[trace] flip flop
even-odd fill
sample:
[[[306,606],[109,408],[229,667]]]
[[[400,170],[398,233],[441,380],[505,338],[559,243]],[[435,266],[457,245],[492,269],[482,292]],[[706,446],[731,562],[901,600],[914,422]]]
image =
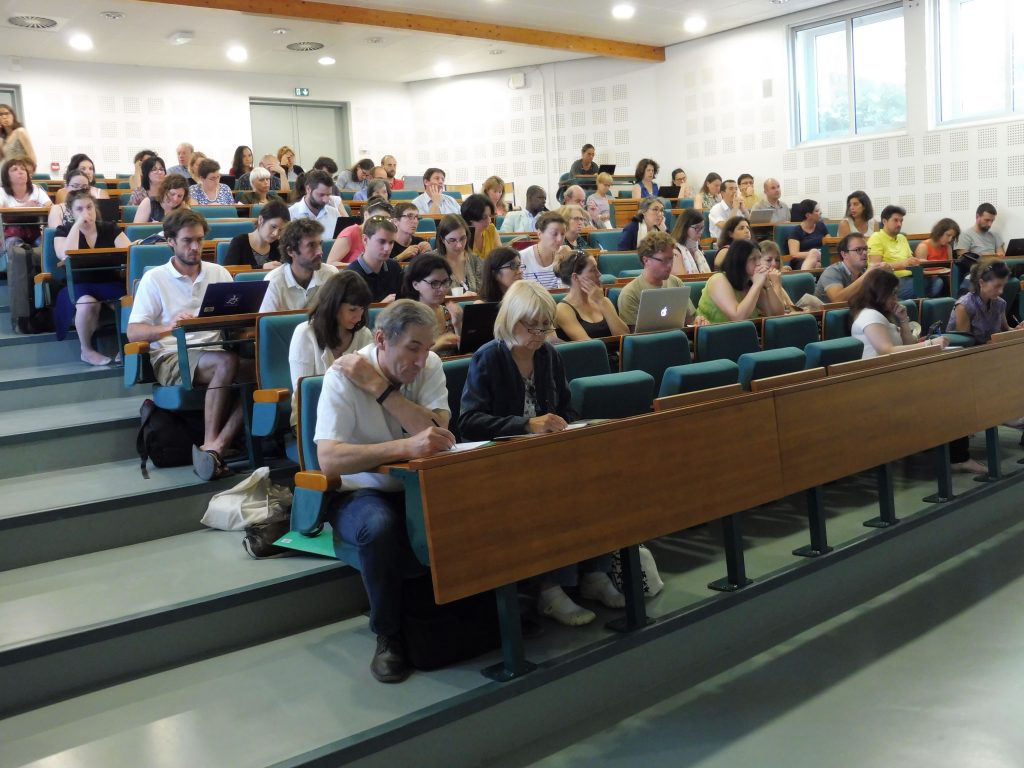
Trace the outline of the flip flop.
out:
[[[193,466],[195,474],[205,481],[215,480],[234,473],[231,469],[226,465],[216,451],[204,450],[197,446],[193,446],[192,451]]]

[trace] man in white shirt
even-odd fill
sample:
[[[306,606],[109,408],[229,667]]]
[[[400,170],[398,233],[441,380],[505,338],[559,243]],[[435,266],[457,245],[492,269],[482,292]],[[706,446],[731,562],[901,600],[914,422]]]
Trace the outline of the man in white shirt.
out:
[[[738,186],[736,181],[731,179],[723,182],[722,189],[722,200],[711,208],[709,212],[709,235],[717,240],[721,233],[721,226],[729,219],[735,216],[750,217],[742,202],[742,198],[738,193]]]
[[[339,215],[338,207],[333,203],[332,198],[333,181],[329,174],[324,171],[314,170],[305,174],[304,179],[305,196],[290,207],[289,212],[292,220],[310,218],[317,220],[329,235],[333,237],[336,223]]]
[[[310,305],[320,287],[332,276],[338,272],[337,267],[323,262],[322,236],[324,227],[317,221],[308,218],[293,220],[287,224],[280,238],[279,247],[284,263],[268,273],[264,279],[269,284],[259,311],[263,313],[304,309]]]
[[[202,261],[202,245],[209,228],[204,216],[185,208],[164,219],[163,230],[172,253],[169,263],[144,273],[136,291],[127,329],[129,342],[148,342],[154,372],[159,383],[168,386],[181,383],[177,343],[171,333],[180,321],[196,317],[208,284],[233,281],[229,272],[215,263]],[[238,354],[216,346],[222,335],[217,331],[187,333],[188,344],[208,343],[210,347],[189,347],[188,363],[193,385],[207,385],[204,410],[204,443],[193,451],[194,470],[203,480],[210,480],[230,472],[220,457],[244,425],[241,404],[230,385],[240,380],[252,381],[253,371],[251,362],[239,360]]]
[[[370,628],[377,636],[376,650],[370,666],[373,676],[381,682],[401,682],[409,672],[400,640],[401,588],[403,577],[417,566],[406,535],[403,486],[396,478],[373,470],[383,464],[430,456],[450,448],[456,441],[447,427],[450,418],[445,378],[440,359],[431,350],[437,321],[432,310],[424,304],[404,298],[389,305],[376,318],[373,345],[338,359],[324,377],[314,438],[321,471],[329,477],[341,477],[341,491],[327,517],[336,535],[359,549],[362,576],[370,604]]]
[[[538,217],[546,211],[546,193],[542,187],[533,184],[527,189],[525,207],[520,210],[510,211],[503,220],[500,228],[500,232],[536,232],[536,222]]]
[[[455,198],[444,194],[446,174],[441,168],[429,168],[423,173],[424,192],[412,200],[413,203],[422,214],[448,214],[461,215],[461,206]]]

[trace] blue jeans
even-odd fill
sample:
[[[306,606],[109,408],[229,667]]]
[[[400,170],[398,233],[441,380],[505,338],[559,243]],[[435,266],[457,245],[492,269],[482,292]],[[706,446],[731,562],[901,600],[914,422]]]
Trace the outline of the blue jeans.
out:
[[[341,495],[335,507],[327,515],[336,535],[345,542],[358,548],[361,565],[361,576],[370,602],[370,628],[377,635],[391,636],[399,633],[401,624],[401,592],[403,579],[423,571],[411,549],[405,527],[404,492],[389,493],[370,489],[362,489]]]
[[[940,278],[926,275],[924,279],[925,298],[933,298],[942,295],[943,291],[943,284]],[[899,277],[898,298],[901,300],[915,298],[913,276]]]

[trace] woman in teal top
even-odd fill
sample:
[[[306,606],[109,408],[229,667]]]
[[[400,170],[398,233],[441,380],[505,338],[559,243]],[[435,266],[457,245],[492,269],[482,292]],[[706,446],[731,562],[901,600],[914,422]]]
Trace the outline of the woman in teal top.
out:
[[[698,315],[713,323],[752,319],[764,315],[781,315],[786,310],[774,293],[766,290],[768,277],[772,274],[779,274],[765,263],[756,244],[748,240],[739,240],[733,242],[721,267],[722,271],[712,276],[708,281],[701,295],[697,309]]]

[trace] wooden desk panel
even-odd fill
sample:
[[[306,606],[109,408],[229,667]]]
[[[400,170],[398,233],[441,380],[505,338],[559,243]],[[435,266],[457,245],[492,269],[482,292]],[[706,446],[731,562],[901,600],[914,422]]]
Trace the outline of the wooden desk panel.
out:
[[[556,568],[755,506],[782,496],[781,473],[773,403],[771,394],[693,408],[685,408],[542,438],[532,438],[449,458],[412,462],[410,468],[421,471],[420,478],[435,593],[439,601],[446,602],[534,576]],[[704,471],[680,474],[677,447],[687,436],[719,434],[723,439],[708,441],[701,454],[703,467],[729,466],[730,483],[721,482],[716,472]],[[629,487],[628,501],[620,503],[610,487]],[[758,462],[743,461],[742,455],[758,455]]]
[[[975,353],[970,356],[980,370],[972,376],[972,398],[979,428],[985,428],[1024,416],[1024,334],[1016,333],[1016,335],[982,347],[976,347],[964,351]],[[958,394],[957,401],[967,404]]]

